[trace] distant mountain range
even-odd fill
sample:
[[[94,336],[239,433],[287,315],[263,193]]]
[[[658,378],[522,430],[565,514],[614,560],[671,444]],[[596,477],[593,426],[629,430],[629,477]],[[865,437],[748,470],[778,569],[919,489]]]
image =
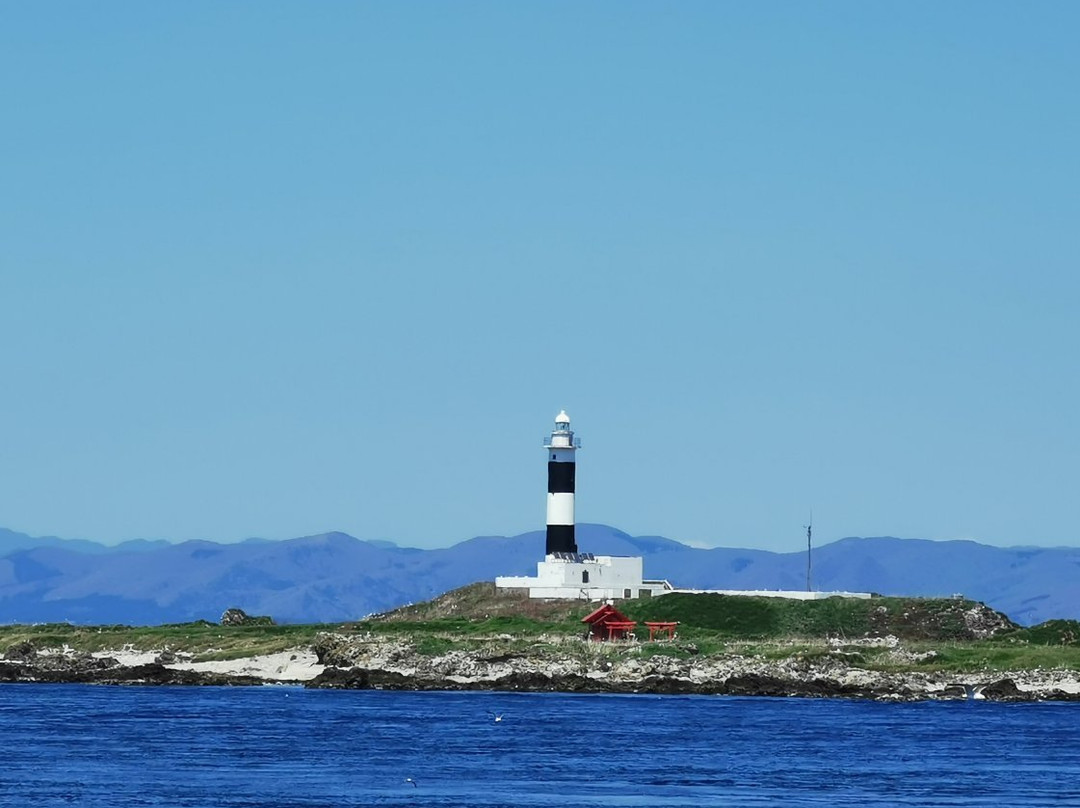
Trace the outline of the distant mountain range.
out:
[[[458,586],[503,575],[532,575],[545,547],[543,530],[512,537],[477,537],[446,548],[426,550],[360,540],[338,532],[281,541],[253,539],[239,543],[135,541],[109,546],[90,541],[31,537],[0,528],[0,622],[54,622],[143,625],[219,618],[226,608],[239,607],[251,614],[269,615],[279,622],[333,622],[353,619],[431,597]],[[934,541],[880,537],[843,539],[813,549],[813,585],[818,590],[870,591],[886,595],[962,595],[985,602],[1025,625],[1056,618],[1080,618],[1080,548],[993,547],[970,541]],[[665,578],[681,588],[804,589],[806,552],[784,553],[729,548],[697,549],[660,536],[634,537],[606,525],[578,525],[580,549],[598,554],[643,556],[647,578]]]

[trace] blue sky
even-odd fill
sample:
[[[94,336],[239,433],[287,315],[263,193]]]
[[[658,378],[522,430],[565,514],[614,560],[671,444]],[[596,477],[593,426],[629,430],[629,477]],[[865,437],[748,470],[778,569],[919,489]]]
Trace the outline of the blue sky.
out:
[[[1075,546],[1077,473],[1080,131],[1080,7],[1070,3],[382,3],[133,3],[0,5],[0,525],[25,532],[107,540],[285,538],[333,529],[422,547],[543,527],[546,484],[542,438],[565,407],[586,447],[579,453],[577,519],[701,544],[798,550],[810,506],[820,541],[861,534]]]

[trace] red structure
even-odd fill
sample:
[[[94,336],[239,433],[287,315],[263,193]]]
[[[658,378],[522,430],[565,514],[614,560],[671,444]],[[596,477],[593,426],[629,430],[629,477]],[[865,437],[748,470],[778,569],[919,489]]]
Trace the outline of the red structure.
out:
[[[648,628],[650,633],[649,640],[651,643],[657,635],[661,635],[661,639],[665,638],[662,635],[666,634],[666,639],[674,639],[677,622],[654,622],[646,621],[645,624]]]
[[[628,620],[622,613],[609,604],[605,604],[583,618],[582,622],[589,626],[589,636],[595,640],[609,640],[626,639],[633,635],[633,631],[637,622]]]
[[[608,633],[608,640],[628,639],[633,636],[633,632],[636,625],[636,621],[618,621],[610,620],[605,623]]]

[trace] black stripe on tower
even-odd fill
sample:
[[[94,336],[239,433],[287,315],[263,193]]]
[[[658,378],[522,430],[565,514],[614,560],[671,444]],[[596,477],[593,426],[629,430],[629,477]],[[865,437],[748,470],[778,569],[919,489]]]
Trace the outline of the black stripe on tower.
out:
[[[575,493],[576,462],[562,462],[548,461],[548,493]]]
[[[578,553],[575,537],[575,525],[552,525],[548,524],[547,528],[546,541],[546,554],[561,552]]]

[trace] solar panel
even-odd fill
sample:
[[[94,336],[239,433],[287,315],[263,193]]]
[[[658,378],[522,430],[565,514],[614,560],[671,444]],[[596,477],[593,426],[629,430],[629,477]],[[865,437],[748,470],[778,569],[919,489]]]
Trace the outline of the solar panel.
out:
[[[552,552],[551,555],[554,559],[570,562],[580,563],[588,561],[595,561],[597,557],[592,553],[574,553],[563,551]]]

